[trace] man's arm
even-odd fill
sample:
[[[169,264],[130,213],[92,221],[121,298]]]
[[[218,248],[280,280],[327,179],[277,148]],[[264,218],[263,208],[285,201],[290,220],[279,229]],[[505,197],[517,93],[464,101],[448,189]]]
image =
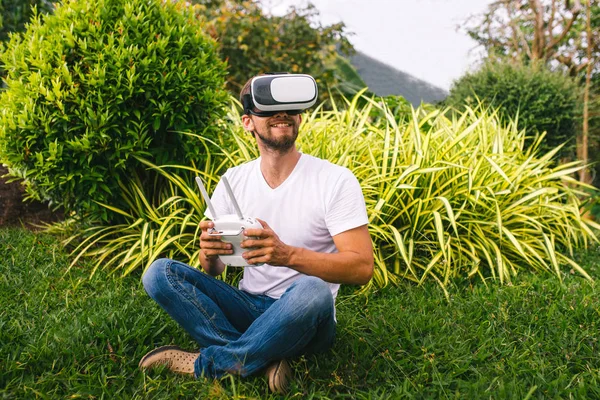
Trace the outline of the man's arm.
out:
[[[248,251],[243,254],[249,264],[264,262],[276,266],[286,266],[304,274],[318,277],[328,282],[335,283],[356,284],[360,285],[368,283],[372,276],[374,263],[373,256],[373,248],[367,225],[361,226],[341,233],[332,237],[339,253],[321,253],[298,247],[289,246],[282,242],[265,221],[259,220],[263,225],[264,229],[248,229],[244,235],[251,237],[256,237],[260,239],[248,239],[242,242],[242,248],[259,247],[255,250]]]

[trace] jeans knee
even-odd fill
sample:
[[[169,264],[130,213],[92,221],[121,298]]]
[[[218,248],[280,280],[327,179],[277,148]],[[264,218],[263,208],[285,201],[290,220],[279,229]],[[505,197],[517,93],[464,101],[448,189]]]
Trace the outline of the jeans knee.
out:
[[[294,282],[293,286],[296,292],[301,298],[298,303],[303,305],[307,313],[311,314],[315,313],[332,312],[334,306],[333,297],[330,289],[326,282],[319,278],[312,276],[305,276]]]
[[[154,297],[154,295],[164,283],[167,279],[167,268],[169,264],[172,260],[164,258],[155,260],[146,270],[143,275],[142,278],[143,287],[150,297]]]

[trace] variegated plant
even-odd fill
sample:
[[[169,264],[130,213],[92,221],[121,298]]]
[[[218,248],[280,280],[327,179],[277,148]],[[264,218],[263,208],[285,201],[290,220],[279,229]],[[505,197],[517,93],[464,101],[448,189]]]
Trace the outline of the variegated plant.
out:
[[[477,276],[483,279],[492,278],[501,283],[509,282],[521,270],[551,271],[561,278],[561,268],[573,269],[586,278],[592,279],[573,259],[573,250],[597,239],[592,229],[599,226],[581,218],[580,209],[585,187],[571,176],[582,167],[578,161],[556,166],[552,160],[553,153],[537,154],[541,136],[528,150],[524,150],[525,132],[517,130],[516,125],[501,126],[495,113],[480,109],[468,109],[458,115],[431,108],[418,108],[406,119],[397,118],[383,104],[357,96],[342,110],[325,111],[320,108],[305,116],[298,143],[301,151],[347,167],[353,171],[361,184],[365,197],[375,251],[376,267],[373,283],[380,287],[403,277],[419,283],[431,278],[445,288],[452,278]],[[74,251],[74,263],[82,256],[94,256],[97,265],[129,272],[137,268],[145,268],[158,256],[175,257],[197,266],[198,242],[197,226],[205,207],[191,179],[193,174],[201,173],[209,183],[215,184],[226,167],[247,161],[258,156],[254,139],[243,131],[236,106],[231,108],[227,130],[216,144],[222,151],[208,159],[201,172],[189,166],[151,167],[159,169],[170,183],[162,189],[162,199],[153,205],[135,180],[121,185],[130,205],[130,210],[110,210],[123,214],[129,223],[118,226],[89,228],[69,239],[80,243]],[[372,123],[372,109],[385,116]],[[198,137],[199,145],[206,145],[208,140]]]

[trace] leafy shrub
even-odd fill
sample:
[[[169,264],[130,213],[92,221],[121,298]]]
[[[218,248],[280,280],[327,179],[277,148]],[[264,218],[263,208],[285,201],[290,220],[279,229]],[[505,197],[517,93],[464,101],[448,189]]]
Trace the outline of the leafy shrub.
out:
[[[363,108],[354,107],[359,100],[355,97],[346,111],[317,111],[306,115],[298,142],[300,150],[350,168],[360,181],[366,201],[371,235],[374,241],[376,265],[374,284],[383,286],[402,278],[418,282],[432,280],[445,287],[451,279],[469,277],[491,278],[505,284],[521,270],[553,271],[560,279],[562,268],[574,269],[587,278],[587,273],[572,260],[574,248],[598,240],[590,228],[599,226],[580,217],[580,188],[587,187],[571,178],[570,174],[582,167],[577,162],[554,167],[551,159],[556,151],[542,155],[538,152],[539,140],[524,152],[525,133],[514,125],[502,127],[497,117],[480,110],[467,109],[453,119],[446,118],[444,110],[415,109],[410,119],[398,122],[383,103],[370,102]],[[121,212],[129,214],[128,223],[118,227],[98,226],[73,235],[71,242],[86,240],[74,253],[77,257],[102,255],[95,265],[129,271],[134,267],[146,267],[162,253],[197,266],[198,232],[197,224],[205,208],[191,180],[181,180],[157,203],[151,203],[141,190],[132,191],[131,207]],[[232,109],[229,135],[223,136],[218,144],[222,151],[213,158],[201,174],[213,186],[226,167],[254,159],[257,155],[254,139],[243,130],[236,110]],[[373,107],[388,116],[378,126],[369,123]]]
[[[205,155],[197,142],[178,132],[190,130],[210,137],[218,133],[217,121],[227,100],[224,84],[225,69],[217,54],[213,40],[201,32],[203,26],[189,7],[159,0],[106,0],[84,1],[68,0],[57,7],[54,14],[33,20],[23,37],[13,37],[1,56],[8,73],[8,89],[0,95],[0,160],[8,165],[12,175],[25,179],[29,196],[49,200],[65,207],[66,211],[108,215],[96,202],[121,207],[120,186],[134,175],[150,182],[154,177],[144,175],[145,170],[135,157],[143,157],[160,164],[176,161],[185,164],[200,162]]]
[[[371,108],[371,117],[374,125],[379,126],[385,126],[387,123],[387,119],[389,116],[393,116],[396,122],[399,123],[412,117],[412,106],[410,102],[403,97],[398,95],[390,95],[383,97],[373,96],[372,100],[383,103],[380,106]]]
[[[541,147],[541,152],[548,152],[566,142],[568,143],[557,154],[557,158],[574,158],[575,140],[577,133],[577,125],[581,114],[581,91],[576,82],[561,73],[551,71],[541,64],[524,65],[507,62],[495,62],[491,61],[486,63],[478,70],[472,73],[468,73],[453,83],[446,104],[460,109],[475,105],[480,101],[486,106],[499,109],[501,118],[505,122],[518,116],[519,127],[527,129],[532,138],[535,133],[547,133]],[[533,144],[534,140],[529,138],[525,145]]]

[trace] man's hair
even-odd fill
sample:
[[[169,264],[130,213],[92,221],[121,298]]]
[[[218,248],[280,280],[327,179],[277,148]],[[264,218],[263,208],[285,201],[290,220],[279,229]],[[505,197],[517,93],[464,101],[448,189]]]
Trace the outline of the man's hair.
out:
[[[261,75],[257,75],[252,77],[245,83],[245,84],[241,90],[239,98],[240,101],[243,105],[243,96],[246,94],[250,94],[251,84],[251,83],[255,76],[256,77]]]

